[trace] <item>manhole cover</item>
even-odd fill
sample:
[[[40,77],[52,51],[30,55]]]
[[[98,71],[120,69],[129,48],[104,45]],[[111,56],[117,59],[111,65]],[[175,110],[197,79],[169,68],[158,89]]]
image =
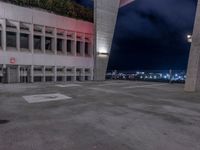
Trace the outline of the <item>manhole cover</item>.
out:
[[[0,124],[5,124],[11,122],[8,120],[0,120]]]

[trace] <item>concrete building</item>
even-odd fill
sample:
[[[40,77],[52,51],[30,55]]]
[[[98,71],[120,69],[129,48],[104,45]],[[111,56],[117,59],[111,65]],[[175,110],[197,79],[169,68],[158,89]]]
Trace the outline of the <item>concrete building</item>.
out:
[[[14,83],[19,82],[44,82],[59,81],[92,80],[93,78],[94,59],[93,38],[93,23],[56,15],[46,12],[43,10],[26,8],[6,3],[0,2],[0,82]]]

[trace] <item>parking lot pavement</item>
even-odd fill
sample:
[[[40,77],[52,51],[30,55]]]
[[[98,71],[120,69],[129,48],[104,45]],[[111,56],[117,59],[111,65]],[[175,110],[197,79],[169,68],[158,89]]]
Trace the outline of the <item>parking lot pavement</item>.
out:
[[[79,82],[66,84],[62,83],[6,84],[0,84],[0,150],[80,150],[166,150],[200,150],[200,93],[184,93],[182,84],[173,84],[145,82],[121,81],[105,81],[103,82]],[[26,102],[27,97],[32,103]]]

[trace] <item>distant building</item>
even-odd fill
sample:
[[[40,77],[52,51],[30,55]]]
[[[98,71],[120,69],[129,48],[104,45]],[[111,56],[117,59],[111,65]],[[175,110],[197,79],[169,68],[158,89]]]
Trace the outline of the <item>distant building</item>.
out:
[[[61,81],[92,80],[93,78],[94,59],[93,38],[93,23],[56,15],[39,10],[21,7],[3,2],[0,2],[0,82],[14,83],[21,82],[42,82]]]

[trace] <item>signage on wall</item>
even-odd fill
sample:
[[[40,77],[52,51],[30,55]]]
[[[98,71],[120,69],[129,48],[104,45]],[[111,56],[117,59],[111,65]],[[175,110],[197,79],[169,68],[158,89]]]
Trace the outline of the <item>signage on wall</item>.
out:
[[[16,62],[16,58],[15,57],[11,57],[10,60],[10,64],[15,64]]]

